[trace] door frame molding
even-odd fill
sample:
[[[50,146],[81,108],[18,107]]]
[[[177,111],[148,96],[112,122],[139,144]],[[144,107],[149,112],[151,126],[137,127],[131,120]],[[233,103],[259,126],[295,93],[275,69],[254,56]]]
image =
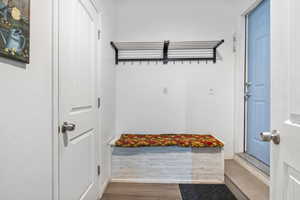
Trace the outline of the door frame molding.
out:
[[[61,0],[53,0],[52,3],[52,70],[51,75],[52,95],[52,186],[51,190],[52,196],[51,200],[61,200],[59,196],[60,192],[59,175],[59,167],[60,163],[59,148],[60,147],[59,142],[59,126],[60,128],[59,119],[59,31],[60,19],[59,15],[60,3]],[[100,165],[100,142],[99,144],[101,133],[100,135],[99,122],[100,116],[98,111],[97,117],[96,138],[97,153],[96,151],[97,161]],[[98,67],[100,64],[98,57],[97,59],[95,72],[98,74],[95,74],[95,88],[97,91],[95,95],[98,97],[99,95],[99,90],[98,86],[99,74],[98,76],[99,71]],[[100,18],[101,16],[99,11],[94,0],[89,0],[95,9],[97,14],[97,30],[100,30]],[[100,52],[97,44],[96,55]],[[97,180],[100,187],[100,175]],[[98,39],[95,41],[100,42]]]
[[[258,6],[263,0],[256,0],[248,5],[246,9],[242,11],[238,20],[238,28],[236,36],[238,37],[237,41],[238,41],[236,57],[235,74],[235,79],[234,83],[235,91],[234,103],[235,107],[234,116],[234,135],[235,133],[234,140],[235,140],[234,145],[234,154],[240,153],[244,153],[245,147],[245,139],[246,133],[245,135],[246,121],[246,107],[244,99],[245,83],[247,72],[247,34],[246,29],[247,23],[246,16]]]
[[[53,0],[52,7],[52,14],[53,12],[52,21],[52,125],[53,129],[52,134],[53,132],[52,139],[52,161],[53,159],[52,166],[52,200],[59,200],[59,18],[59,0]]]

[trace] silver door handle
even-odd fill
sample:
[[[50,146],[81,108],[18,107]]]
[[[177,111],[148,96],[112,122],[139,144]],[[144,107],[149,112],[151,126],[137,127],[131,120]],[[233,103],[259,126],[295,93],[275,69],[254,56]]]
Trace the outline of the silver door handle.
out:
[[[67,133],[69,131],[74,131],[76,127],[76,125],[72,123],[64,122],[62,126],[62,133]]]
[[[261,138],[262,141],[267,142],[273,141],[273,143],[277,145],[280,144],[280,136],[279,131],[275,130],[271,131],[273,132],[263,132],[260,134]]]
[[[245,82],[245,86],[248,87],[252,86],[252,82]]]
[[[247,92],[244,96],[245,100],[247,101],[252,95],[248,93]]]

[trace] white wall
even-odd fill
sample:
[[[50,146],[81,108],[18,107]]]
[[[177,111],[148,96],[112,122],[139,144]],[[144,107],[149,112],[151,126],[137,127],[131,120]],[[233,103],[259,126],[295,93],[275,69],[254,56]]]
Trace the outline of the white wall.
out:
[[[226,142],[226,152],[229,157],[232,153],[233,145],[233,72],[234,56],[232,52],[232,34],[235,30],[235,18],[238,12],[238,0],[191,0],[187,1],[173,0],[118,0],[117,19],[115,13],[114,0],[98,0],[98,6],[102,14],[101,55],[99,89],[99,95],[102,99],[101,118],[101,141],[102,183],[109,179],[110,171],[110,149],[106,144],[114,134],[129,130],[147,130],[151,131],[190,130],[205,132],[212,132]],[[1,113],[0,122],[0,199],[9,200],[16,200],[21,198],[25,200],[50,200],[52,191],[52,103],[51,99],[52,87],[51,81],[52,65],[52,43],[51,39],[52,23],[52,1],[31,1],[31,64],[24,65],[0,59],[0,109]],[[117,66],[117,79],[115,73],[113,52],[108,42],[115,39],[115,32],[118,40],[139,41],[160,41],[165,39],[176,40],[198,40],[225,39],[226,43],[219,50],[224,59],[215,65],[210,64],[158,65],[149,64]],[[115,95],[117,95],[117,114],[115,110]],[[115,115],[119,116],[116,121],[117,131],[115,129]],[[165,87],[167,91],[163,92]]]
[[[52,186],[52,118],[51,114],[52,110],[51,105],[51,64],[52,48],[51,43],[52,31],[52,1],[31,1],[31,58],[29,66],[0,59],[0,110],[1,114],[0,119],[0,190],[0,199],[7,200],[16,200],[20,199],[29,200],[51,200]]]
[[[7,200],[15,200],[19,199],[30,200],[52,200],[52,133],[56,132],[52,130],[52,15],[52,1],[31,1],[31,60],[29,65],[22,64],[2,59],[0,59],[0,89],[1,93],[0,104],[1,115],[0,120],[0,133],[1,137],[0,144],[0,199]],[[101,57],[101,61],[98,72],[101,78],[99,81],[99,95],[102,99],[101,118],[101,157],[102,167],[101,182],[103,183],[110,178],[110,153],[108,148],[106,142],[115,131],[115,74],[113,62],[113,56],[109,42],[113,39],[115,22],[114,21],[114,1],[108,0],[99,0],[98,6],[102,14]]]
[[[236,30],[236,24],[239,13],[240,0],[190,0],[186,1],[178,0],[117,0],[117,39],[123,41],[156,41],[171,40],[175,41],[194,40],[210,40],[225,39],[225,44],[220,47],[219,51],[223,59],[216,64],[171,64],[167,65],[157,64],[120,64],[117,68],[117,134],[126,131],[147,131],[151,132],[174,131],[192,131],[202,133],[212,133],[226,143],[225,152],[227,157],[231,157],[233,153],[234,121],[234,72],[235,58],[232,49],[232,40],[233,34]],[[167,89],[167,94],[163,91]]]
[[[101,184],[103,188],[110,177],[111,161],[111,157],[110,146],[107,145],[108,142],[112,137],[115,133],[115,86],[116,80],[115,75],[114,56],[113,51],[110,45],[110,41],[113,41],[115,36],[115,28],[116,24],[115,19],[115,4],[114,0],[98,0],[98,6],[101,16],[101,32],[100,63],[99,78],[100,76],[99,85],[99,95],[101,98],[100,121],[100,132],[101,136],[100,138],[101,152],[100,156],[101,164]]]

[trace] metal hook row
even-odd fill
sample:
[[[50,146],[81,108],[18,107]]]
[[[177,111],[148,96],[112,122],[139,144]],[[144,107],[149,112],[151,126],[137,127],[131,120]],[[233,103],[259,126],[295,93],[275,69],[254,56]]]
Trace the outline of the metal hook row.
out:
[[[175,65],[176,64],[186,64],[184,63],[192,64],[196,64],[194,63],[198,64],[203,63],[207,64],[211,61],[203,61],[197,60],[199,61],[172,61],[168,62],[171,63]],[[157,65],[160,63],[162,63],[162,61],[140,61],[138,62],[140,65],[144,63],[147,63],[149,65],[151,63],[155,63]],[[138,63],[137,62],[131,62],[130,61],[131,65],[134,65],[134,63]],[[127,65],[125,64],[130,62],[127,62],[122,62],[123,65]]]

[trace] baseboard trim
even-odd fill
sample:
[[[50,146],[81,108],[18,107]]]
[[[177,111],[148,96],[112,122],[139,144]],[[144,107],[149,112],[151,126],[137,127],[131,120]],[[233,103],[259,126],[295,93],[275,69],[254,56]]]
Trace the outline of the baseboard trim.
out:
[[[100,191],[98,196],[98,200],[101,200],[102,197],[110,181],[109,179],[106,179],[102,185],[100,187]]]
[[[224,181],[220,180],[213,180],[209,181],[205,180],[185,180],[167,179],[119,179],[113,178],[112,180],[111,178],[111,182],[122,183],[148,183],[173,184],[224,184]]]

